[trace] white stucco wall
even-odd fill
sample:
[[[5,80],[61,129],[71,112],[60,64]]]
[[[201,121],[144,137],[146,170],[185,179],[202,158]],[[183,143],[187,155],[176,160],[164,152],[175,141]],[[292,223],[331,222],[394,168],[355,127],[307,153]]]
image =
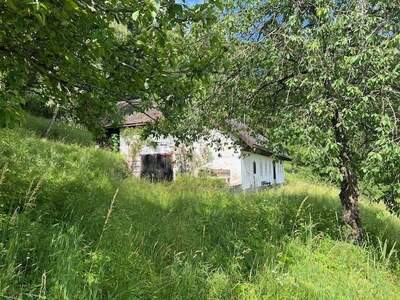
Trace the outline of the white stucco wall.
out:
[[[141,141],[138,135],[131,134],[126,134],[125,130],[130,130],[128,129],[122,128],[120,132],[120,152],[126,157],[127,163],[131,169],[134,175],[140,176],[141,170],[141,156],[149,154],[171,154],[174,160],[175,148],[175,144],[173,138],[169,136],[165,137],[161,137],[157,138],[149,137],[146,142]],[[140,145],[135,151],[131,151],[137,146],[134,145]],[[174,177],[176,172],[174,168]],[[134,156],[132,152],[136,152]]]
[[[151,137],[148,139],[149,143],[144,144],[141,150],[140,151],[140,155],[155,154],[171,154],[175,151],[175,146],[174,141],[172,137],[161,137],[156,139]]]
[[[242,187],[246,189],[250,188],[261,187],[263,182],[268,182],[273,185],[274,184],[283,184],[285,180],[284,175],[283,163],[280,161],[275,161],[276,178],[274,181],[273,170],[273,158],[249,152],[242,151],[241,167]],[[254,162],[256,165],[256,172],[254,175]]]
[[[121,129],[120,134],[119,143],[120,141],[119,150],[124,156],[127,156],[129,152],[129,144],[131,141],[124,136],[123,135],[123,131],[126,129]]]
[[[193,164],[197,170],[203,169],[214,170],[229,170],[229,186],[236,186],[242,185],[242,188],[246,189],[262,186],[264,181],[273,184],[281,184],[285,181],[282,161],[276,161],[275,165],[276,173],[276,181],[273,177],[273,158],[254,153],[241,151],[233,142],[230,138],[223,135],[217,131],[211,131],[212,140],[220,140],[219,146],[203,140],[197,142],[193,144],[193,153],[197,162]],[[134,175],[140,176],[141,164],[140,156],[147,154],[173,154],[173,160],[177,159],[174,165],[174,178],[179,168],[179,151],[176,147],[172,137],[163,137],[153,141],[156,143],[140,142],[139,143],[143,144],[137,152],[135,157],[131,157],[132,152],[130,149],[132,145],[138,142],[138,137],[123,134],[125,129],[121,129],[120,140],[120,152],[126,156],[127,162],[131,167]],[[256,175],[253,171],[253,162],[256,162]],[[208,158],[204,159],[204,152]],[[197,174],[196,170],[193,175]]]
[[[208,147],[209,156],[208,161],[204,164],[200,166],[201,169],[218,170],[230,170],[229,183],[230,186],[237,186],[241,184],[241,166],[240,149],[234,145],[233,141],[229,138],[214,130],[211,133],[211,140],[219,140],[218,145],[210,144],[204,141],[200,141],[194,144],[194,148],[197,153],[203,147]]]
[[[139,142],[139,136],[125,135],[125,128],[122,128],[120,134],[120,152],[127,156],[129,154],[129,150],[132,144],[139,143],[143,144],[139,152],[137,152],[141,155],[152,154],[172,154],[175,150],[175,144],[173,138],[169,136],[165,137],[161,137],[157,138],[149,137],[146,142]]]

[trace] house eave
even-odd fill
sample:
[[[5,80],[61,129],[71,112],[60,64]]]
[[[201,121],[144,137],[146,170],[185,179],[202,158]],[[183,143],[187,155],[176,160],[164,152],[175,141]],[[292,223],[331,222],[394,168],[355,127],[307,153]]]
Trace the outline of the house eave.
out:
[[[242,150],[249,152],[258,154],[269,157],[274,157],[272,156],[279,158],[280,160],[287,161],[292,161],[292,159],[288,156],[284,154],[275,154],[270,150],[263,146],[256,144],[251,147],[247,146],[242,148]]]
[[[148,123],[150,122],[142,122],[138,123],[131,123],[117,124],[113,124],[104,126],[105,129],[122,128],[130,128],[143,127],[150,124]]]

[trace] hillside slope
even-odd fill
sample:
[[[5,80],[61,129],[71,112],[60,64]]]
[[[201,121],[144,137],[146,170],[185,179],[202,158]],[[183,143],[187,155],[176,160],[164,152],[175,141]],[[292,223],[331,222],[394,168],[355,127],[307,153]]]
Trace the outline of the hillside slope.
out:
[[[368,241],[364,247],[357,247],[345,242],[346,231],[338,220],[338,200],[334,188],[291,177],[287,186],[260,193],[232,194],[221,188],[217,182],[180,178],[177,182],[165,184],[152,184],[128,177],[120,156],[106,151],[42,140],[26,130],[0,130],[0,296],[27,299],[285,299],[397,299],[400,292],[400,273],[397,253],[400,240],[400,220],[390,215],[381,207],[364,203],[362,210]]]

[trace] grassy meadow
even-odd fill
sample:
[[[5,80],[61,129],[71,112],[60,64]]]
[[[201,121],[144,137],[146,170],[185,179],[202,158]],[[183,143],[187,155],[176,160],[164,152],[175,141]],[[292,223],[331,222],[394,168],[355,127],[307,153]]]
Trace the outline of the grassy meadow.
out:
[[[257,193],[232,193],[225,189],[220,182],[212,180],[199,180],[181,177],[176,182],[153,184],[129,177],[120,155],[94,148],[86,133],[77,134],[79,141],[83,135],[85,142],[75,142],[74,138],[49,140],[41,139],[35,130],[19,129],[0,129],[0,298],[9,299],[399,299],[400,291],[399,251],[400,247],[400,219],[389,214],[382,206],[363,200],[362,215],[367,238],[364,246],[358,247],[346,242],[347,230],[341,226],[339,201],[336,188],[305,178],[304,173],[288,174],[288,183],[284,187]]]
[[[94,136],[88,131],[78,127],[72,126],[65,122],[61,122],[59,121],[54,123],[49,132],[48,139],[61,142],[63,143],[80,145],[81,146],[95,146]],[[21,127],[27,130],[35,135],[40,138],[44,136],[49,126],[51,121],[48,119],[30,114],[25,114],[23,119],[22,119],[19,127]]]

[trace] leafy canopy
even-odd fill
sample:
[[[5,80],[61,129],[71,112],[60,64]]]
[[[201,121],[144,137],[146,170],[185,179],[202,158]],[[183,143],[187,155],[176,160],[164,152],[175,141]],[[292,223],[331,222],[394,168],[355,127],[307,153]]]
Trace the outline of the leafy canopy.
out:
[[[201,80],[220,54],[217,46],[215,51],[204,51],[200,57],[198,52],[207,45],[207,49],[211,49],[219,41],[207,34],[207,28],[215,21],[218,10],[214,2],[190,6],[172,1],[139,0],[88,1],[76,0],[50,1],[23,1],[7,0],[0,2],[0,122],[4,126],[21,116],[20,108],[34,101],[44,103],[51,106],[60,106],[63,113],[92,129],[99,129],[100,119],[114,110],[116,101],[137,98],[142,99],[141,109],[157,104],[162,108],[176,106],[187,97],[196,80]]]
[[[225,29],[233,46],[230,53],[230,69],[216,79],[216,84],[212,90],[212,97],[216,101],[203,101],[204,112],[215,112],[214,119],[224,120],[228,116],[241,120],[255,130],[266,135],[274,145],[287,148],[296,144],[296,149],[301,149],[301,159],[317,168],[320,173],[338,181],[342,180],[340,154],[342,145],[335,136],[335,127],[339,128],[348,140],[353,166],[360,175],[365,176],[383,172],[384,161],[388,162],[393,173],[399,166],[393,158],[398,157],[399,147],[398,131],[400,107],[400,34],[400,7],[397,1],[369,1],[365,9],[360,9],[360,1],[272,1],[233,1],[232,8],[225,18]],[[337,113],[340,118],[336,127],[332,123]]]
[[[197,99],[193,106],[204,126],[220,126],[230,131],[228,119],[238,120],[269,139],[268,143],[279,149],[293,149],[292,155],[315,168],[319,173],[342,185],[340,196],[344,209],[344,221],[353,228],[353,236],[357,241],[361,240],[360,220],[358,207],[359,179],[376,187],[374,193],[385,194],[389,190],[392,195],[392,201],[396,202],[400,191],[398,171],[400,167],[399,153],[400,79],[400,8],[399,1],[371,1],[363,0],[341,1],[322,0],[312,1],[276,1],[239,0],[229,2],[224,14],[222,29],[230,45],[227,58],[229,67],[216,76],[207,98]]]

